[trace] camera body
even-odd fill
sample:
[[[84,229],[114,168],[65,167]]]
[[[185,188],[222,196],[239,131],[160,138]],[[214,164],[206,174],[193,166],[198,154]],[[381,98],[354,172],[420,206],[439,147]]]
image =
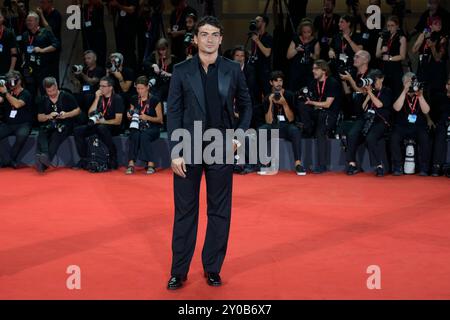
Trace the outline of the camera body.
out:
[[[81,65],[73,65],[72,68],[72,72],[75,74],[81,74],[83,70],[84,67]]]
[[[372,127],[376,117],[376,113],[374,109],[368,109],[367,112],[364,113],[364,123],[363,128],[361,132],[364,137],[366,137]]]
[[[249,38],[250,37],[255,34],[257,34],[258,29],[256,20],[251,20],[249,26],[248,31],[249,29],[248,34]]]
[[[275,101],[279,101],[281,98],[281,91],[275,90],[274,93],[274,99]]]
[[[53,131],[55,130],[61,133],[63,132],[66,126],[65,124],[58,121],[58,119],[59,113],[58,115],[49,120],[44,126],[44,129],[48,131]]]
[[[419,91],[424,89],[424,83],[418,81],[417,77],[413,77],[411,80],[411,84],[409,88],[409,93],[414,93],[419,92]]]
[[[123,62],[119,57],[115,56],[112,60],[107,61],[105,65],[106,69],[110,71],[111,72],[117,72],[120,67],[121,66]]]
[[[184,37],[184,45],[187,47],[189,47],[191,44],[194,38],[194,34],[191,32],[187,32]]]
[[[15,87],[18,83],[19,79],[17,78],[8,78],[4,76],[0,76],[0,87],[5,87],[9,89]]]
[[[389,40],[391,36],[391,35],[390,31],[386,29],[383,29],[379,34],[382,40],[382,45],[383,47],[387,46]]]
[[[148,122],[140,119],[140,115],[141,111],[139,108],[137,109],[128,110],[131,117],[131,120],[129,128],[131,129],[138,130],[144,130],[148,128],[149,126]]]
[[[95,110],[89,114],[88,126],[89,125],[95,125],[97,121],[101,120],[103,117],[102,113],[101,113],[97,110]]]
[[[316,101],[317,99],[317,98],[314,92],[307,87],[303,87],[296,93],[297,97],[300,101],[304,101],[311,100]]]

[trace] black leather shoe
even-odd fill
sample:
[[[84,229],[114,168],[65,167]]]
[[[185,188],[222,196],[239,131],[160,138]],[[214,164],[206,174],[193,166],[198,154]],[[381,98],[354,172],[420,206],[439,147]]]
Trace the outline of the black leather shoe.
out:
[[[184,283],[187,279],[187,276],[181,277],[176,276],[172,276],[169,280],[168,282],[167,289],[170,290],[175,290],[181,288],[183,285],[183,281]]]
[[[222,282],[219,274],[217,273],[213,273],[205,272],[204,275],[207,280],[207,284],[211,286],[221,286],[222,284]]]

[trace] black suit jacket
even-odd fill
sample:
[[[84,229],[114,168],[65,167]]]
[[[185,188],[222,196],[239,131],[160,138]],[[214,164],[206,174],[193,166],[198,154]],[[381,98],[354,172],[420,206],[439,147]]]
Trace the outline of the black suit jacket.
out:
[[[197,54],[193,58],[175,65],[171,80],[167,105],[168,107],[167,122],[170,150],[180,142],[171,140],[172,133],[177,129],[182,128],[188,130],[191,134],[192,140],[194,131],[194,121],[201,121],[204,129],[206,122],[206,111],[205,98],[199,64],[200,62]],[[251,102],[246,82],[245,77],[238,63],[219,56],[218,84],[221,106],[226,106],[229,119],[224,119],[225,125],[230,129],[239,128],[245,131],[249,128],[252,115],[252,109]],[[239,115],[239,119],[234,117],[233,106],[235,104]]]

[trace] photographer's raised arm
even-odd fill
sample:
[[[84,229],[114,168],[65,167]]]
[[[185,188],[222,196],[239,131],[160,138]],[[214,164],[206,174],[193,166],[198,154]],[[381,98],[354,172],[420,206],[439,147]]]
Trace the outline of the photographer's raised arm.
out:
[[[368,96],[372,102],[375,107],[378,108],[378,109],[383,107],[383,103],[374,93],[370,88],[368,91]]]
[[[423,95],[423,92],[419,92],[421,93],[417,95],[417,96],[419,100],[419,104],[422,111],[425,115],[429,113],[430,111],[430,107],[426,100],[425,99]]]
[[[268,110],[265,115],[265,119],[266,123],[271,124],[273,123],[273,101],[272,99],[274,95],[272,94],[271,94],[265,103],[268,103],[269,105]]]
[[[264,55],[266,58],[270,57],[270,56],[272,52],[272,48],[266,48],[259,38],[258,35],[253,35],[252,39]]]
[[[422,45],[425,39],[425,35],[423,31],[417,38],[416,41],[411,50],[413,51],[411,52],[415,54],[419,52],[420,48]]]
[[[398,112],[401,110],[404,104],[406,98],[407,90],[408,89],[402,91],[402,92],[398,98],[395,102],[393,106],[394,110]]]
[[[119,71],[111,73],[116,77],[119,82],[121,88],[124,93],[128,92],[131,87],[133,83],[133,81],[125,81],[123,76],[121,72]]]
[[[10,105],[16,109],[19,109],[25,106],[25,102],[24,101],[17,98],[12,95],[11,93],[7,92],[6,91],[5,96],[6,100],[10,103]]]

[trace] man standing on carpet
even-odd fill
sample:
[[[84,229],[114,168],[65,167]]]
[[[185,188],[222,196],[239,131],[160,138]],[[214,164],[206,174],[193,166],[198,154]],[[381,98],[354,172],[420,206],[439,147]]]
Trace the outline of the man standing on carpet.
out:
[[[195,31],[194,40],[198,47],[198,55],[175,66],[172,77],[168,100],[168,127],[169,139],[176,129],[186,129],[193,138],[194,128],[194,121],[200,121],[203,129],[219,129],[225,137],[225,129],[241,128],[245,131],[249,128],[251,117],[251,102],[244,76],[238,63],[233,62],[218,55],[223,36],[223,28],[216,17],[206,16],[199,21]],[[232,188],[233,164],[216,163],[206,164],[204,159],[199,163],[189,164],[184,157],[186,153],[181,156],[172,155],[172,169],[174,173],[174,189],[175,211],[172,245],[173,252],[171,274],[167,288],[173,290],[180,288],[187,279],[190,264],[195,248],[198,223],[200,184],[203,172],[205,171],[207,190],[207,210],[208,222],[202,256],[204,272],[208,284],[212,286],[220,286],[222,282],[219,274],[225,257],[230,227]],[[234,116],[233,105],[239,112],[239,123],[235,126],[237,120]],[[170,140],[171,152],[178,142]],[[202,152],[207,145],[203,143],[201,147]],[[232,148],[237,149],[236,142]],[[189,148],[195,149],[192,143]]]

